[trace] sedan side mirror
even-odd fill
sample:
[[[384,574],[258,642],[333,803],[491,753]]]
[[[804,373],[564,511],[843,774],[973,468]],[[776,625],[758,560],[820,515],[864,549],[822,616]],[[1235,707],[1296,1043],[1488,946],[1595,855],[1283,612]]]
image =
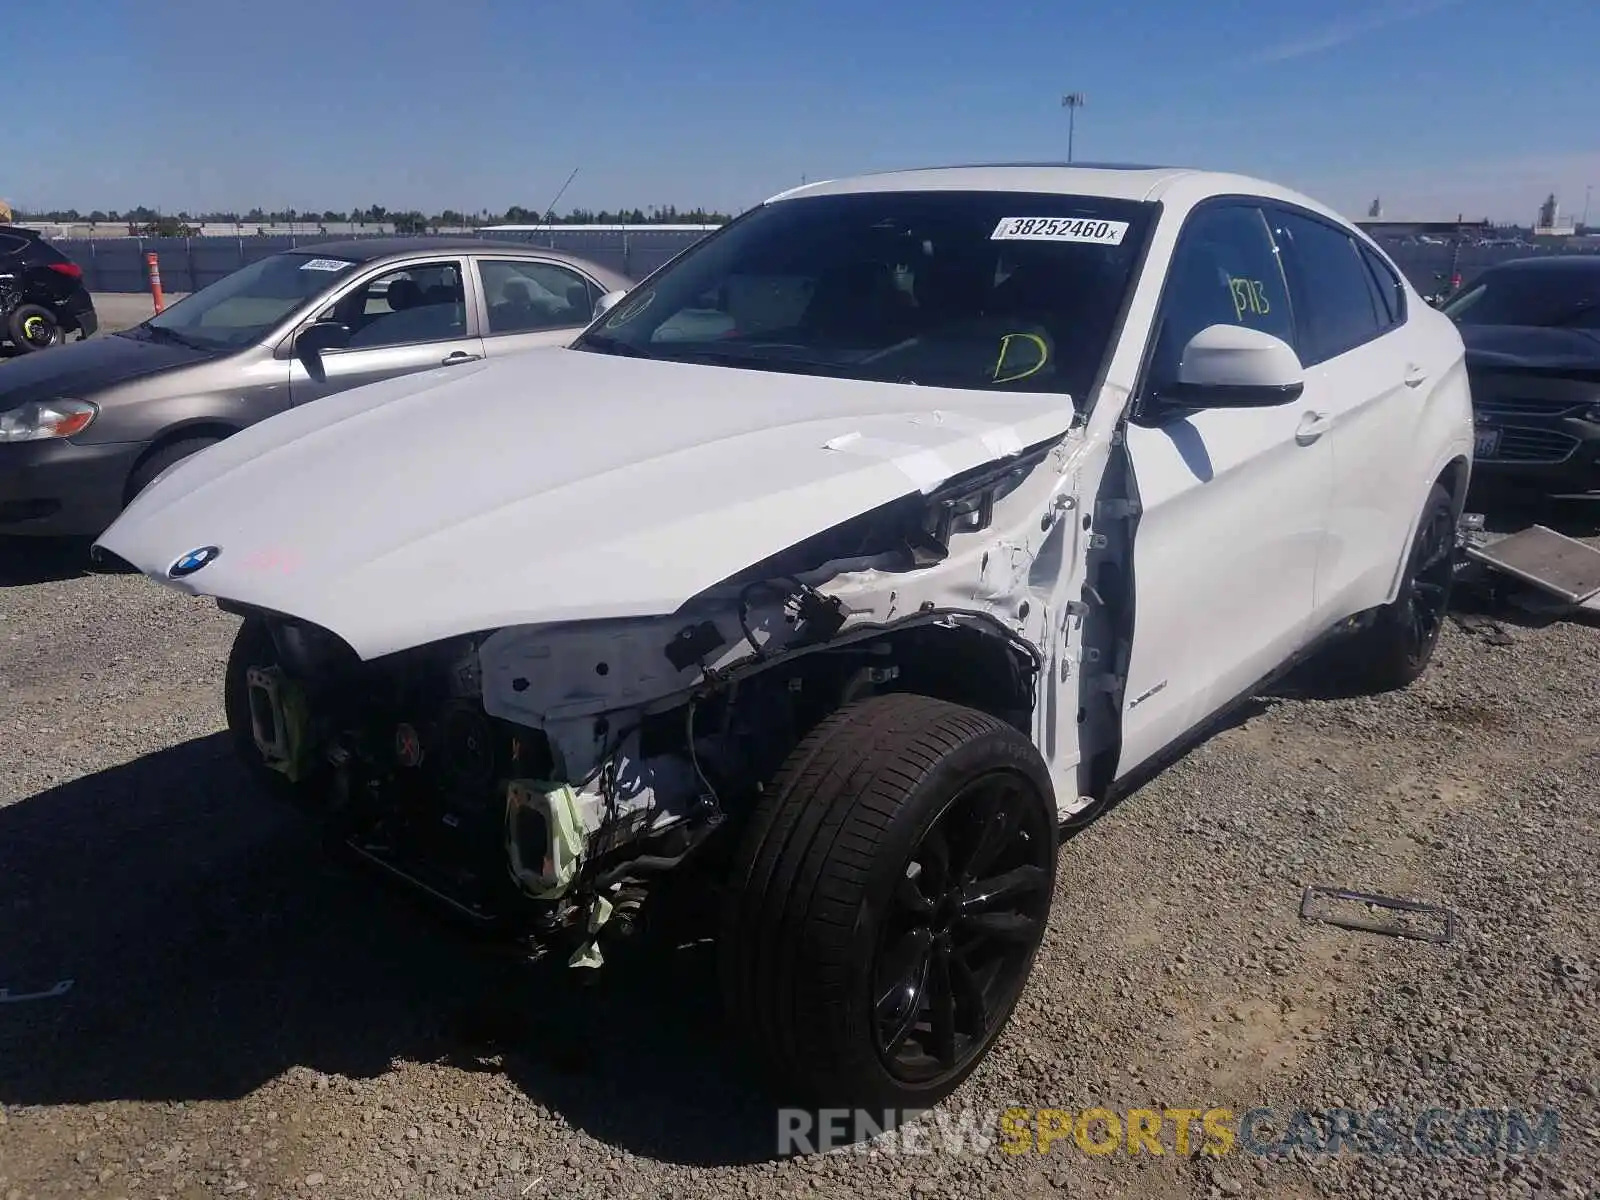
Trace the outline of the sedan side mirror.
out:
[[[1243,326],[1216,324],[1201,330],[1190,339],[1182,354],[1177,380],[1160,390],[1160,400],[1195,409],[1276,407],[1294,401],[1304,392],[1304,369],[1295,350],[1280,338]]]
[[[597,319],[612,308],[628,294],[624,289],[606,293],[599,297],[594,306],[594,317]]]
[[[331,320],[314,322],[301,332],[295,342],[295,354],[310,376],[318,383],[326,382],[326,373],[321,358],[323,351],[348,347],[351,334],[349,327],[343,323]]]

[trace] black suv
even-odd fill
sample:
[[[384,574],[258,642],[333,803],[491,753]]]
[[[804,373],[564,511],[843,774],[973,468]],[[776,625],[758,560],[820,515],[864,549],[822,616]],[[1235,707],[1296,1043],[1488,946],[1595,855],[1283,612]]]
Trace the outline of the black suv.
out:
[[[84,339],[95,333],[99,322],[89,293],[83,283],[81,269],[34,230],[0,224],[0,341],[8,341],[20,353],[61,345],[72,331]]]

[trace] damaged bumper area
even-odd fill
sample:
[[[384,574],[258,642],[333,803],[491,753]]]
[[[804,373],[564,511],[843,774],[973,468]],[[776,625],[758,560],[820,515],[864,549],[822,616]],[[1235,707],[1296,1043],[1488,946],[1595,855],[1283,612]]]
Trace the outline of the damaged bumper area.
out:
[[[717,855],[718,832],[750,811],[788,753],[820,720],[850,701],[890,690],[960,698],[1041,737],[1039,689],[1059,682],[1078,608],[1062,593],[1063,563],[1078,553],[1077,487],[1087,447],[1071,433],[996,458],[924,491],[914,491],[808,538],[729,577],[669,615],[503,627],[364,660],[339,636],[303,621],[226,600],[222,606],[246,617],[230,678],[240,681],[246,738],[262,765],[309,797],[348,848],[474,920],[507,929],[535,954],[557,949],[575,966],[599,966],[606,936],[630,928],[659,876]]]

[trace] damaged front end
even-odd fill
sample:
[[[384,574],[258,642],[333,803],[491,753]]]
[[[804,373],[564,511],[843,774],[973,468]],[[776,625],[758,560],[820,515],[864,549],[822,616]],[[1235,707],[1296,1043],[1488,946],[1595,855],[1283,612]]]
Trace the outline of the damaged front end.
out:
[[[997,715],[1035,738],[1075,798],[1076,745],[1057,744],[1057,712],[1077,709],[1074,633],[1081,625],[1078,501],[1087,443],[1076,429],[853,517],[709,588],[669,615],[503,627],[364,661],[335,634],[295,619],[228,602],[246,621],[229,670],[229,720],[242,749],[311,804],[345,847],[473,920],[511,932],[531,953],[559,952],[575,966],[599,966],[607,933],[630,929],[662,875],[699,864],[711,869],[790,752],[822,719],[858,698],[896,690],[945,698]]]

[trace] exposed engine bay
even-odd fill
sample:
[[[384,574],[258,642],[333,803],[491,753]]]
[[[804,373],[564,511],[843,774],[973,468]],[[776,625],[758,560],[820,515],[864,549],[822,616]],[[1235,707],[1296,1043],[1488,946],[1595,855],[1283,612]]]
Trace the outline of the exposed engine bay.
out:
[[[1064,595],[1080,533],[1075,468],[1084,441],[1071,435],[993,462],[928,493],[913,492],[754,565],[666,617],[503,628],[363,661],[339,637],[307,623],[223,601],[221,606],[250,618],[230,669],[230,724],[318,813],[343,845],[476,920],[509,929],[537,954],[559,946],[574,965],[599,965],[601,935],[608,923],[627,924],[659,876],[714,854],[718,831],[737,825],[805,733],[841,706],[874,693],[901,690],[958,701],[1001,717],[1048,747],[1073,797],[1081,745],[1057,746],[1057,708],[1079,711],[1078,655],[1065,653],[1088,608],[1076,593]]]

